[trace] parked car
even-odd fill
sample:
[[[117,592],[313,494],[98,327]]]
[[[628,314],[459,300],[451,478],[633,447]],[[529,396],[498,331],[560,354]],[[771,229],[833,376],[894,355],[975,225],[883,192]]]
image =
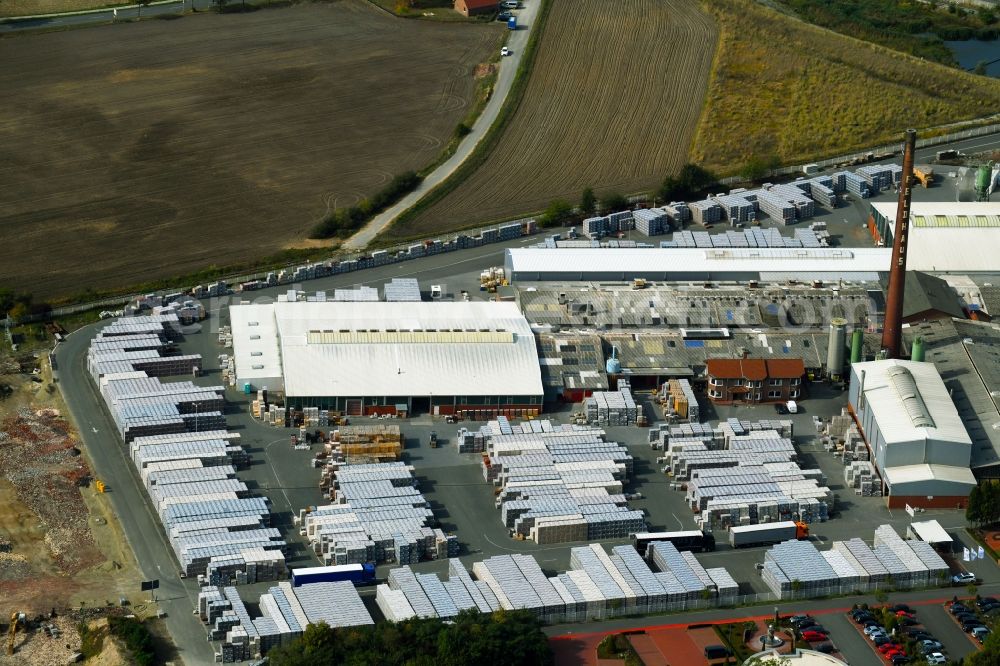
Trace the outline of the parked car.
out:
[[[996,598],[989,596],[985,597],[982,597],[976,600],[976,605],[980,607],[980,608],[985,605],[990,604],[995,604],[1000,603]]]
[[[875,646],[880,646],[887,643],[891,642],[888,636],[884,634],[877,634],[869,638]]]
[[[963,630],[967,633],[972,634],[975,630],[980,629],[988,629],[985,625],[980,622],[971,622],[963,624]]]
[[[890,658],[890,663],[894,666],[900,666],[906,664],[910,662],[910,658],[905,655],[895,655]]]
[[[811,642],[820,642],[826,640],[826,635],[822,633],[814,631],[804,631],[801,635],[803,640]]]
[[[934,637],[929,633],[923,630],[915,629],[911,629],[906,632],[910,637],[919,640],[934,640]]]
[[[935,652],[925,655],[925,660],[928,664],[933,665],[942,665],[947,663],[947,657],[943,653],[939,652]]]
[[[969,572],[963,572],[952,577],[952,582],[957,585],[975,584],[978,582],[976,576]]]
[[[899,650],[900,646],[896,643],[889,642],[884,644],[877,647],[878,651],[882,653],[882,654],[886,654],[891,651]]]
[[[834,646],[829,642],[816,645],[813,649],[817,651],[822,653],[829,654],[833,653],[835,650]]]
[[[511,55],[511,51],[508,47],[504,46],[501,50],[501,56],[504,57]]]
[[[964,604],[959,602],[953,604],[949,606],[949,610],[953,615],[957,612],[971,612],[971,609]]]
[[[987,638],[992,632],[986,627],[973,629],[971,633],[973,637],[981,643],[984,643]]]
[[[875,624],[866,626],[863,630],[866,635],[870,635],[874,633],[884,633],[885,629],[881,625]]]
[[[912,609],[906,604],[897,603],[889,607],[890,612],[898,613],[900,611],[904,611],[908,613],[912,613]]]
[[[939,641],[932,639],[922,639],[919,644],[923,648],[925,652],[930,652],[939,651],[943,646]]]
[[[789,413],[787,408],[785,404],[781,403],[776,403],[775,408],[777,414],[782,415],[786,415]]]
[[[787,617],[787,622],[793,625],[798,625],[805,621],[811,620],[813,619],[810,615],[807,614],[803,615],[795,615]]]

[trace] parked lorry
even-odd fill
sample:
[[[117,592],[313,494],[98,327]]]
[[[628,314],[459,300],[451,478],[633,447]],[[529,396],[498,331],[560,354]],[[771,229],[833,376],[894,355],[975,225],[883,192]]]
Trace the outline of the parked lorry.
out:
[[[781,522],[731,527],[729,531],[729,544],[734,548],[771,545],[789,540],[809,538],[809,528],[806,523],[794,521]]]
[[[372,562],[363,564],[353,564],[292,569],[292,584],[294,588],[306,584],[324,582],[350,581],[356,585],[365,585],[375,581],[375,566]]]

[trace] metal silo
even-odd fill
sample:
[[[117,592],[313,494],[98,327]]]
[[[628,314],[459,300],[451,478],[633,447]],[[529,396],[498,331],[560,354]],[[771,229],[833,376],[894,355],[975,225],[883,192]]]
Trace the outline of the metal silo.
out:
[[[845,363],[846,347],[846,327],[847,323],[846,319],[838,318],[833,318],[830,324],[827,363],[827,373],[831,379],[839,379],[842,375]]]

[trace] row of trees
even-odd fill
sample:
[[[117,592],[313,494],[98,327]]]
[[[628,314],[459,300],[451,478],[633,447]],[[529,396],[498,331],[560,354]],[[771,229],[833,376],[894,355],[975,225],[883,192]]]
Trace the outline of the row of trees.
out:
[[[989,482],[984,482],[973,488],[970,494],[966,511],[966,519],[971,523],[978,525],[992,524],[1000,521],[1000,484]]]
[[[553,663],[553,657],[539,620],[525,611],[499,611],[486,615],[473,611],[465,611],[448,623],[435,619],[414,619],[398,623],[384,622],[371,627],[331,628],[325,624],[310,625],[302,635],[290,643],[267,653],[272,666],[327,666],[333,664],[349,666],[385,666],[405,664],[409,666],[454,666],[504,664],[517,664],[525,666],[547,666]]]
[[[371,197],[362,200],[353,206],[336,210],[314,227],[310,234],[311,239],[325,239],[335,237],[345,238],[351,235],[373,217],[397,202],[407,194],[416,189],[424,178],[412,170],[396,176],[385,186]]]
[[[579,204],[574,207],[570,202],[561,199],[552,201],[538,219],[539,225],[544,228],[570,225],[598,213],[604,214],[627,209],[630,205],[628,198],[617,192],[608,193],[599,199],[592,188],[588,187],[582,193]],[[654,202],[686,201],[695,199],[717,186],[718,180],[714,174],[698,165],[687,164],[682,167],[677,175],[667,177],[654,193]]]
[[[44,314],[52,308],[46,303],[35,303],[31,294],[22,292],[15,292],[7,288],[0,288],[0,319],[3,319],[5,315],[15,322],[29,315],[36,314]]]

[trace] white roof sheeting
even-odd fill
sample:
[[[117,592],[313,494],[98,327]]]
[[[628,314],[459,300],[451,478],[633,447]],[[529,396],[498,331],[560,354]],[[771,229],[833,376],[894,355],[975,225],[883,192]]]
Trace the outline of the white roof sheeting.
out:
[[[278,341],[277,328],[272,304],[231,305],[230,311],[236,372],[236,376],[242,381],[251,381],[281,377],[281,359]]]
[[[883,471],[890,486],[901,484],[932,480],[963,484],[971,486],[976,485],[976,478],[969,468],[958,466],[931,464],[918,464],[893,467],[889,467]]]
[[[876,273],[889,271],[892,248],[614,248],[508,248],[506,252],[506,265],[514,274],[589,273],[695,273],[708,272],[714,274],[733,272],[827,273],[841,275],[853,273]]]
[[[971,448],[971,440],[944,384],[934,364],[899,360],[882,360],[852,364],[853,371],[859,377],[864,373],[863,390],[866,410],[871,409],[877,421],[879,430],[887,443],[932,440],[961,443],[966,446],[966,459],[954,461],[956,465],[968,466],[968,452]]]
[[[232,306],[231,311],[237,372],[240,381],[256,377],[284,376],[284,390],[290,396],[524,395],[542,395],[543,390],[535,343],[530,327],[515,303],[483,302],[280,302],[272,304]],[[250,357],[253,343],[264,354]],[[259,333],[259,341],[249,338]]]
[[[1000,251],[1000,202],[912,202],[911,207],[911,221],[908,238],[907,269],[913,271],[936,272],[980,272],[995,273],[997,269],[996,257]],[[873,203],[872,207],[888,220],[895,220],[896,203]]]
[[[913,522],[909,525],[912,530],[922,541],[933,544],[942,543],[951,543],[953,540],[947,533],[937,520],[922,521]]]

